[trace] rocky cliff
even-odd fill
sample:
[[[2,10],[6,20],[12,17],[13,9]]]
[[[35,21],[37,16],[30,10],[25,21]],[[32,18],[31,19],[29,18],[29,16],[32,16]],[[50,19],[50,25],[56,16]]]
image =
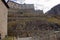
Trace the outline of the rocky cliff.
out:
[[[50,10],[45,14],[52,16],[60,16],[60,4],[59,4],[55,6]]]

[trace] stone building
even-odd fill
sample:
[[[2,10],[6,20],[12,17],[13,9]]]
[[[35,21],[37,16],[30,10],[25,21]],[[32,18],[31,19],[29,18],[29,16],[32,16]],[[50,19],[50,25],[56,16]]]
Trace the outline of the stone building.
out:
[[[10,8],[9,7],[8,14],[8,35],[11,36],[12,36],[12,35],[16,37],[18,35],[20,37],[32,37],[33,39],[34,40],[56,40],[56,36],[55,38],[56,35],[52,32],[54,32],[54,30],[50,30],[48,29],[50,26],[48,22],[47,23],[45,19],[44,21],[42,20],[41,22],[41,20],[44,16],[42,10],[36,10],[34,9],[34,5],[32,4],[20,4],[10,1],[9,0],[8,4]],[[44,29],[47,28],[46,30]],[[10,30],[9,31],[9,29],[10,29]],[[42,29],[42,30],[41,31],[41,29]],[[51,31],[51,32],[50,33],[50,31]]]
[[[8,17],[9,21],[11,17],[11,20],[15,18],[17,21],[17,17],[19,19],[29,18],[27,17],[33,17],[42,16],[43,15],[43,11],[41,10],[34,10],[34,5],[32,4],[19,4],[12,1],[9,1],[8,4],[10,8],[9,10]],[[12,16],[13,14],[13,18]],[[41,14],[41,15],[40,16],[40,14]],[[22,17],[24,18],[21,18]]]
[[[28,5],[30,4],[19,4],[15,2],[11,1],[8,1],[8,4],[10,8],[19,9],[30,9],[34,10],[34,5],[32,4]]]
[[[41,19],[47,16],[43,15],[43,14],[42,10],[34,10],[34,5],[32,4],[20,4],[10,1],[8,3],[9,7],[8,14],[8,35],[11,36],[15,36],[15,37],[19,36],[20,38],[23,37],[23,38],[26,37],[32,37],[33,39],[34,40],[57,40],[57,36],[55,32],[51,27],[53,26],[54,28],[54,24],[52,22],[52,24],[46,21],[47,20],[43,20]],[[60,34],[59,33],[59,35],[60,35]],[[60,38],[60,37],[59,36],[59,38]]]
[[[6,0],[0,0],[0,39],[4,38],[7,34],[7,20],[8,8],[9,8],[6,2],[4,1]]]

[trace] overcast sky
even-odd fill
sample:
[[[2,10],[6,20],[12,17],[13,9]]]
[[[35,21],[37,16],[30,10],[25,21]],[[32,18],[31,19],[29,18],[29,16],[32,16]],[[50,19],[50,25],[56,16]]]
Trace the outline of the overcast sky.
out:
[[[58,4],[60,4],[60,0],[12,0],[18,3],[22,3],[23,5],[23,3],[30,4],[34,4],[36,10],[37,8],[37,10],[40,9],[38,10],[43,10],[44,14],[45,13],[50,10],[50,9]]]

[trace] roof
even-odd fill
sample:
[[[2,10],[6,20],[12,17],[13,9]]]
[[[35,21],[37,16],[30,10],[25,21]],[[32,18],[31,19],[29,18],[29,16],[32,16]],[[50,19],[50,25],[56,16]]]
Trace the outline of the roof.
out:
[[[7,8],[9,8],[8,4],[4,1],[6,0],[1,0]]]

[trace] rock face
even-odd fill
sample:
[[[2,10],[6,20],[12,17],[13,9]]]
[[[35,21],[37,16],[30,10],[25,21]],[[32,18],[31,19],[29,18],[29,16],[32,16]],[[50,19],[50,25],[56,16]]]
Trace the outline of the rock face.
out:
[[[51,10],[46,13],[48,15],[53,15],[51,16],[56,15],[60,15],[60,4],[57,5],[51,9]]]

